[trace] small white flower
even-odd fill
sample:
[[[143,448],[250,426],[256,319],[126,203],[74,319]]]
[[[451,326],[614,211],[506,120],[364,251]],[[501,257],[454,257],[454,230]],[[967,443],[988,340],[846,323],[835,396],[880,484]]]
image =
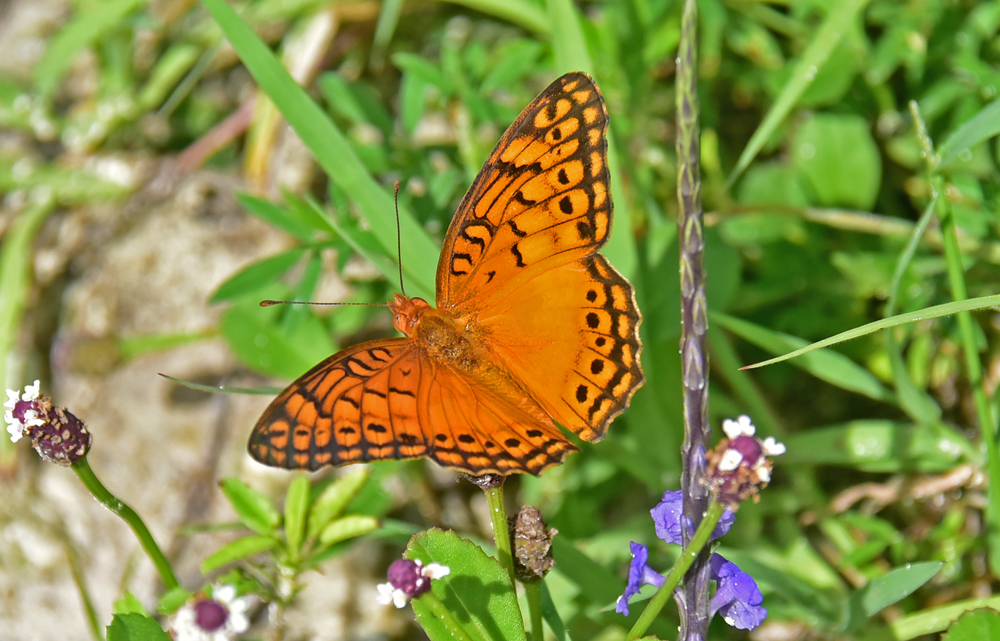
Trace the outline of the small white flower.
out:
[[[17,390],[6,390],[8,399],[4,404],[5,410],[4,419],[7,424],[7,430],[10,435],[12,442],[18,442],[23,436],[27,427],[41,426],[45,423],[39,416],[37,410],[31,409],[25,411],[23,421],[13,416],[13,412],[18,402],[33,402],[39,398],[40,383],[36,379],[33,384],[25,387],[24,393],[20,394]]]
[[[729,449],[724,454],[718,466],[718,469],[724,472],[731,472],[739,467],[743,460],[743,456],[737,451],[733,449]]]
[[[755,433],[755,427],[752,423],[749,415],[741,415],[735,420],[726,418],[723,422],[723,429],[727,436],[731,439],[737,438],[739,436],[753,436]]]
[[[433,579],[438,579],[450,575],[450,568],[437,563],[430,563],[422,571],[423,576]],[[420,564],[419,559],[416,563]]]
[[[172,634],[174,641],[231,641],[249,628],[249,621],[246,612],[249,607],[251,597],[237,597],[236,587],[230,585],[222,585],[213,587],[211,599],[199,598],[192,599],[178,610],[171,619],[168,628]]]
[[[762,445],[765,456],[775,456],[783,454],[786,452],[786,447],[784,444],[777,442],[774,437],[768,437],[764,440]]]
[[[397,609],[401,609],[407,604],[408,598],[406,594],[403,590],[394,587],[389,582],[376,585],[378,594],[376,598],[377,602],[382,605],[394,604]]]

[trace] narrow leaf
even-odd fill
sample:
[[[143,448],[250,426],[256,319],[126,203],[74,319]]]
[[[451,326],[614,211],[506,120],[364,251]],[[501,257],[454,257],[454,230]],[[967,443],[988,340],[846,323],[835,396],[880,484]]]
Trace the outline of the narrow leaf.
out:
[[[298,552],[302,543],[306,514],[308,510],[310,485],[308,478],[304,476],[296,476],[287,488],[284,510],[284,529],[289,552],[293,558],[298,558]]]
[[[221,483],[221,489],[229,501],[242,522],[249,528],[259,534],[268,535],[274,533],[281,520],[281,516],[268,498],[254,490],[237,478],[226,478]]]
[[[316,230],[305,223],[279,204],[248,194],[236,194],[237,201],[248,211],[264,221],[304,242],[312,241]]]
[[[245,268],[221,285],[211,297],[209,303],[217,303],[235,299],[259,290],[271,281],[279,277],[294,265],[304,254],[307,250],[303,248],[295,248],[261,260],[252,264]]]
[[[963,151],[972,147],[1000,133],[1000,100],[995,100],[987,105],[971,118],[957,129],[939,146],[937,151],[941,159],[941,164],[946,165]]]
[[[330,546],[343,541],[370,533],[379,527],[379,520],[373,517],[360,515],[351,515],[336,520],[326,526],[318,537],[324,546]]]
[[[274,548],[278,545],[278,541],[272,537],[261,535],[251,535],[237,540],[225,545],[203,561],[200,567],[201,572],[206,575],[225,565],[236,561]]]
[[[313,502],[308,518],[307,538],[313,538],[333,519],[339,516],[350,502],[364,486],[370,474],[369,468],[363,467],[357,471],[349,473],[340,477],[328,486],[324,490]]]

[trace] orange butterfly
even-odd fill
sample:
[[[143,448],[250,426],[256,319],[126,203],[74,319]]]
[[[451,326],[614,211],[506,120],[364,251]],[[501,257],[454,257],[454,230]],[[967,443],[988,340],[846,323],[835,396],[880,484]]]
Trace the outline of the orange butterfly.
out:
[[[394,325],[406,337],[369,341],[332,355],[294,382],[271,403],[256,424],[249,442],[249,454],[261,463],[293,470],[380,460],[428,457],[447,467],[473,474],[540,473],[577,449],[558,429],[557,422],[589,442],[602,439],[611,420],[624,410],[644,378],[640,366],[639,314],[631,285],[598,252],[611,232],[612,210],[606,154],[607,111],[598,88],[585,73],[564,74],[529,104],[505,133],[460,204],[445,239],[436,276],[437,310],[422,299],[397,294],[390,304]]]

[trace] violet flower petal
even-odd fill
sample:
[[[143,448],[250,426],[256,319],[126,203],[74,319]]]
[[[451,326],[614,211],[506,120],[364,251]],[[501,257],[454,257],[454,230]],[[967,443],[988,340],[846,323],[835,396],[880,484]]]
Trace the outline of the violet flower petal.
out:
[[[650,584],[660,587],[665,581],[665,577],[652,569],[648,565],[648,547],[631,541],[632,561],[630,565],[628,583],[624,593],[618,600],[616,606],[616,612],[628,616],[629,612],[628,602],[630,598],[638,593],[643,585]]]
[[[681,519],[683,514],[683,494],[682,490],[664,492],[662,501],[655,507],[651,511],[656,533],[658,537],[668,543],[677,544],[683,544]],[[735,520],[735,514],[727,508],[712,534],[712,539],[718,539],[728,532]]]
[[[760,625],[767,615],[767,609],[762,606],[763,598],[755,581],[747,574],[743,572],[734,564],[718,554],[713,554],[710,562],[712,578],[717,581],[717,588],[709,603],[711,616],[717,612],[721,614],[726,623],[738,629],[752,630]]]

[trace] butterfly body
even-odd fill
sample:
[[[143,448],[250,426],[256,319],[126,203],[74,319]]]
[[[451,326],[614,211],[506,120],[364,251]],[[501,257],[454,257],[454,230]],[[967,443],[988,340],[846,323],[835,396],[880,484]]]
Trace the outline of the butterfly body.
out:
[[[307,469],[375,460],[429,457],[443,465],[474,474],[540,473],[576,449],[558,428],[559,424],[589,441],[601,440],[614,416],[623,411],[643,379],[639,362],[638,313],[631,285],[597,252],[611,231],[611,203],[606,162],[607,114],[599,91],[587,75],[575,72],[561,77],[529,105],[505,133],[464,198],[446,236],[437,274],[437,306],[398,293],[390,304],[394,325],[405,337],[366,342],[333,355],[302,376],[278,396],[260,418],[250,438],[249,453],[258,461],[279,467]]]

